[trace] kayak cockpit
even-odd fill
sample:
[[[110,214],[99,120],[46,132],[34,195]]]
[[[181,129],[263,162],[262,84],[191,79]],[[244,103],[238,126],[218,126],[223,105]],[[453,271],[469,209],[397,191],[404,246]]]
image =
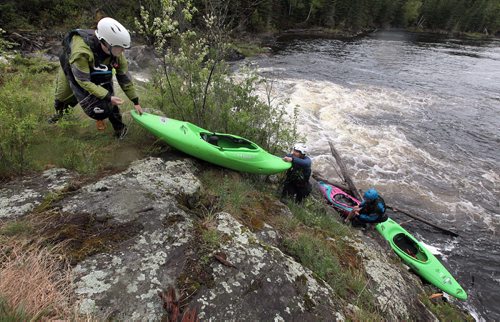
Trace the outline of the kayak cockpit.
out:
[[[393,239],[394,244],[402,251],[414,259],[423,262],[427,262],[428,258],[427,256],[420,246],[413,240],[403,233],[399,233],[394,236]]]
[[[203,132],[199,134],[203,140],[213,145],[223,149],[245,149],[256,150],[259,148],[255,144],[243,138],[228,135],[212,133]]]
[[[348,196],[344,194],[339,194],[341,193],[334,195],[334,200],[338,203],[342,204],[346,206],[353,207],[358,205],[359,203],[355,201],[351,198]]]

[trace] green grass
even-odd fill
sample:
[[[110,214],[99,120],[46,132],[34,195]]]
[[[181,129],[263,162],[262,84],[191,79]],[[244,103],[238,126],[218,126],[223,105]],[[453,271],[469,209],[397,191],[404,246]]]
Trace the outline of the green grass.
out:
[[[228,212],[233,213],[239,212],[242,206],[247,203],[248,197],[255,189],[254,185],[250,180],[246,180],[236,173],[230,170],[222,170],[222,172],[214,170],[208,170],[210,171],[205,171],[200,174],[200,179],[208,191],[218,196],[218,206]]]
[[[467,321],[471,322],[475,320],[471,315],[464,312],[458,308],[458,307],[447,302],[432,302],[426,294],[422,294],[421,299],[422,301],[430,310],[440,321]]]
[[[2,226],[0,226],[0,235],[6,236],[9,237],[23,235],[28,235],[34,231],[33,226],[27,221],[20,220],[18,221],[13,221],[7,222]]]
[[[124,118],[124,123],[130,126],[129,135],[121,141],[114,139],[111,125],[108,121],[105,132],[96,131],[95,121],[85,115],[78,105],[56,125],[48,124],[47,120],[54,112],[53,105],[54,79],[58,65],[39,58],[26,58],[18,56],[7,66],[0,67],[0,133],[0,178],[36,171],[55,166],[77,171],[83,174],[93,174],[102,170],[121,168],[126,167],[130,162],[145,156],[150,152],[156,140],[133,122],[128,112],[133,108],[132,103],[128,101],[118,85],[115,89],[118,96],[125,98],[126,103],[121,108]],[[143,104],[149,101],[142,88],[138,87],[139,95],[145,97]]]
[[[206,229],[202,231],[202,240],[204,245],[210,250],[214,250],[218,248],[220,244],[221,240],[221,237],[217,230],[213,229]]]
[[[330,209],[328,209],[322,202],[309,197],[303,205],[298,205],[292,202],[288,202],[288,206],[296,218],[300,220],[304,225],[327,231],[333,236],[351,236],[351,231],[347,226],[340,223],[333,215],[337,214]]]
[[[1,296],[0,299],[0,321],[5,322],[17,322],[32,321],[33,317],[26,313],[26,311],[21,307],[14,308],[10,307],[8,303]]]

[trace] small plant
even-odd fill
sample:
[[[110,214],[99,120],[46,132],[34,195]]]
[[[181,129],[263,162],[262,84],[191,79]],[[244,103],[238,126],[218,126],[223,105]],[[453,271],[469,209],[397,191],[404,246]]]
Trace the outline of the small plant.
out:
[[[0,235],[1,235],[9,237],[23,235],[29,235],[33,230],[33,228],[31,224],[27,221],[20,220],[18,221],[13,221],[7,222],[3,225],[0,228]]]
[[[18,90],[23,87],[22,81],[22,77],[16,76],[11,81],[0,88],[0,95],[2,98],[0,105],[0,173],[10,171],[22,173],[30,164],[28,153],[28,149],[33,142],[33,138],[37,127],[37,121],[36,117],[31,110],[31,98],[26,96],[24,92]]]
[[[221,238],[217,230],[213,229],[208,229],[203,231],[202,235],[202,239],[204,243],[207,247],[208,249],[213,250],[217,249],[220,246]]]
[[[9,41],[5,39],[4,39],[3,35],[7,32],[1,28],[0,29],[0,55],[2,55],[8,49],[12,48],[13,45],[15,45],[15,43]]]

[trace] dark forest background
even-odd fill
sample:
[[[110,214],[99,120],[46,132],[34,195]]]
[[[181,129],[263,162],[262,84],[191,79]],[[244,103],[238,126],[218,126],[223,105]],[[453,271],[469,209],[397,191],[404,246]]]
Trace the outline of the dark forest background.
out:
[[[415,28],[429,31],[470,32],[489,34],[498,34],[500,30],[500,0],[233,0],[229,1],[205,0],[194,0],[193,4],[202,12],[210,6],[222,7],[226,22],[235,33],[249,32],[254,33],[275,32],[290,29],[320,27],[354,32],[378,28]],[[91,27],[94,22],[96,8],[101,9],[104,13],[121,21],[128,26],[133,26],[134,17],[138,16],[141,5],[154,10],[160,0],[143,0],[139,1],[119,0],[97,1],[61,0],[2,0],[0,7],[0,28],[9,31],[34,31],[48,29],[64,30],[74,27]]]

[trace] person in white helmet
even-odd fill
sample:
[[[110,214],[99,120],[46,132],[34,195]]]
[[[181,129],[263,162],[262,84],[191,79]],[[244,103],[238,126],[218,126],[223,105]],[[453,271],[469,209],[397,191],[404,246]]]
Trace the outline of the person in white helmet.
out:
[[[86,114],[96,120],[98,130],[104,130],[105,126],[104,120],[108,118],[113,127],[116,137],[122,139],[127,132],[127,127],[123,123],[118,106],[122,104],[123,100],[114,94],[112,77],[114,68],[118,82],[128,98],[132,101],[137,112],[142,115],[142,110],[137,93],[128,72],[128,64],[123,51],[130,47],[131,42],[130,35],[126,28],[114,19],[106,17],[99,21],[96,30],[86,30],[78,29],[70,31],[63,40],[63,52],[60,57],[61,67],[56,78],[55,100],[54,105],[56,112],[49,120],[50,124],[57,122],[68,108],[72,107],[79,103]]]
[[[282,201],[286,198],[295,198],[295,202],[300,203],[309,195],[312,189],[312,186],[309,181],[311,174],[312,161],[307,155],[307,147],[303,144],[296,144],[291,153],[286,155],[283,159],[284,161],[292,163],[292,167],[287,171],[282,192]]]

